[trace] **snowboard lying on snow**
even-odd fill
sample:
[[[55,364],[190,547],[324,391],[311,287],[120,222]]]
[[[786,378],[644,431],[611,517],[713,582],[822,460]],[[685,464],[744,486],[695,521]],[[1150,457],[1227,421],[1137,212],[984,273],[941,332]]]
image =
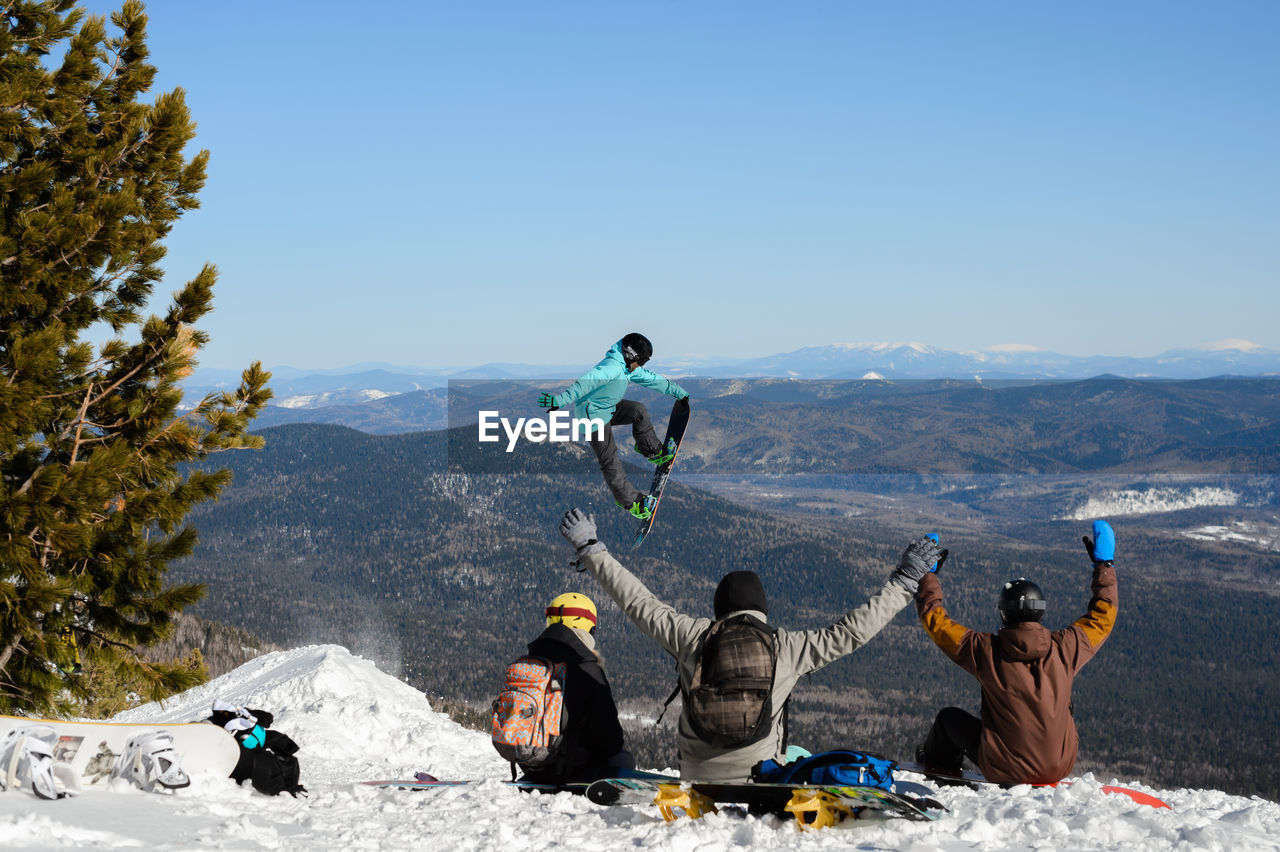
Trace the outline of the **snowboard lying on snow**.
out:
[[[582,795],[599,805],[655,805],[668,821],[684,816],[695,818],[717,811],[717,805],[737,805],[756,813],[773,813],[783,817],[791,816],[804,828],[816,828],[834,824],[847,818],[874,815],[932,821],[944,807],[928,797],[933,791],[927,786],[903,781],[895,782],[894,791],[868,786],[842,785],[683,782],[678,777],[630,770],[624,776],[598,780],[594,782],[559,785],[535,784],[519,780],[500,783],[532,792],[567,792]],[[420,771],[413,778],[367,781],[362,783],[372,786],[422,790],[481,782],[461,780],[442,780]]]
[[[416,772],[412,778],[404,779],[390,779],[365,781],[360,783],[370,786],[422,790],[482,783],[492,779],[477,780],[439,779],[427,772]],[[559,784],[545,784],[521,780],[498,782],[506,786],[513,786],[523,790],[554,793],[559,792],[567,792],[585,796],[590,782]],[[634,770],[625,770],[625,778],[671,780],[671,776]]]
[[[587,798],[598,804],[654,804],[668,821],[678,818],[681,813],[693,819],[717,811],[717,805],[726,804],[742,806],[754,813],[771,813],[781,817],[792,816],[802,828],[818,828],[832,825],[849,817],[862,818],[873,815],[920,820],[935,820],[944,807],[926,795],[933,792],[930,788],[908,782],[896,782],[892,791],[872,786],[831,784],[747,783],[719,783],[647,778],[611,778],[593,782],[587,789]]]
[[[957,773],[940,773],[928,770],[923,764],[910,761],[897,761],[899,770],[923,774],[928,778],[962,784],[976,788],[979,785],[1012,786],[988,780],[980,773],[968,770]],[[1169,808],[1169,805],[1160,799],[1147,793],[1129,788],[1115,785],[1102,785],[1101,790],[1104,794],[1123,795],[1137,803],[1157,808]],[[1031,785],[1041,787],[1065,787],[1073,784],[1068,779],[1051,784]]]
[[[52,729],[54,736],[39,741],[48,743],[53,765],[53,773],[61,786],[73,792],[96,785],[106,786],[105,781],[114,775],[127,778],[145,789],[174,788],[186,786],[191,775],[229,776],[239,760],[239,746],[231,735],[219,727],[206,722],[170,724],[127,724],[0,716],[0,742],[19,730]],[[16,750],[11,758],[14,779],[20,756]],[[11,767],[0,767],[0,775],[6,774]],[[28,737],[28,743],[35,743],[35,737]]]
[[[458,779],[440,779],[426,772],[416,772],[412,778],[396,779],[383,779],[358,782],[367,786],[416,790],[425,790],[482,783],[493,779],[476,780]],[[559,792],[586,793],[587,783],[573,784],[543,784],[517,780],[498,782],[506,786],[513,786],[523,790],[554,793]]]

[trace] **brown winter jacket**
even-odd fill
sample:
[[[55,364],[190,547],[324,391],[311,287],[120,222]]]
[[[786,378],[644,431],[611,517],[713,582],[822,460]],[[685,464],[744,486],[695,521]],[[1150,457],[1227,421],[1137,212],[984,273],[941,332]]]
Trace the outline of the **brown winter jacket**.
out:
[[[936,574],[926,574],[920,583],[916,599],[917,611],[928,634],[947,656],[980,681],[982,734],[979,749],[979,767],[988,780],[1006,783],[1055,783],[1067,775],[1077,759],[1078,739],[1070,705],[1073,677],[1093,656],[1114,627],[1118,605],[1115,568],[1100,562],[1093,571],[1092,596],[1087,614],[1064,629],[1051,632],[1039,623],[1028,622],[1001,629],[997,634],[974,632],[951,619],[942,604],[942,590]]]

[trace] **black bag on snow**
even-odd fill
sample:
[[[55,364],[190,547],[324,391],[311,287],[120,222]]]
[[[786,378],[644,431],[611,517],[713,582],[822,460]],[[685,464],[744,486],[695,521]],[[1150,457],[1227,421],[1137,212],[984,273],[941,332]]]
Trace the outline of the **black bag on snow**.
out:
[[[257,792],[273,796],[285,792],[295,795],[307,792],[300,782],[300,766],[295,754],[300,747],[288,735],[270,728],[275,719],[269,711],[257,709],[240,711],[240,707],[232,710],[215,710],[208,720],[231,732],[239,744],[240,757],[230,777],[238,783],[249,781]],[[247,720],[239,724],[234,724],[238,718]]]
[[[694,733],[703,741],[718,747],[738,747],[759,741],[768,734],[773,714],[771,695],[777,659],[776,635],[773,630],[754,616],[741,614],[714,623],[709,629],[685,700]]]
[[[267,729],[265,745],[250,752],[253,756],[247,777],[258,792],[273,796],[285,792],[293,793],[301,792],[299,763],[295,755],[299,747],[290,737],[278,731]]]

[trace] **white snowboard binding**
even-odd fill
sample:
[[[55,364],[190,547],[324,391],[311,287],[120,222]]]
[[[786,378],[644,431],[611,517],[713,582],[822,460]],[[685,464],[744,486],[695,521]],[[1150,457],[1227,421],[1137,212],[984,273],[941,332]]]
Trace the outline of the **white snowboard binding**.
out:
[[[121,754],[117,757],[111,772],[112,777],[125,778],[144,790],[153,792],[158,787],[166,789],[180,789],[190,785],[190,778],[181,767],[178,755],[174,750],[172,735],[165,731],[153,731],[135,735],[128,740]]]
[[[9,731],[0,744],[0,790],[11,790],[26,787],[37,797],[52,800],[80,792],[80,786],[73,773],[65,772],[69,767],[54,764],[54,748],[58,741],[58,734],[50,727],[43,725],[27,725]]]

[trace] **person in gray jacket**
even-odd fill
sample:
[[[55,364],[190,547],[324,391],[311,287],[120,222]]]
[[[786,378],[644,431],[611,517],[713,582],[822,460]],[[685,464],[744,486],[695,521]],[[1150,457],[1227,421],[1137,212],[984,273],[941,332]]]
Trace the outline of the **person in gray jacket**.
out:
[[[936,564],[941,552],[936,542],[926,536],[912,543],[904,553],[899,565],[875,596],[828,627],[806,631],[774,630],[776,655],[768,706],[772,715],[759,738],[737,746],[718,745],[695,733],[697,726],[690,717],[690,702],[685,700],[678,727],[679,768],[682,779],[712,782],[740,782],[749,780],[753,767],[765,758],[785,763],[784,706],[799,678],[837,660],[864,645],[912,600],[921,577]],[[703,657],[704,644],[713,625],[743,613],[762,623],[767,620],[768,602],[758,576],[751,572],[732,572],[722,580],[715,596],[715,619],[685,615],[658,599],[643,583],[617,561],[597,538],[594,519],[575,508],[564,514],[559,531],[575,549],[579,561],[636,626],[676,659],[682,694],[688,696]]]

